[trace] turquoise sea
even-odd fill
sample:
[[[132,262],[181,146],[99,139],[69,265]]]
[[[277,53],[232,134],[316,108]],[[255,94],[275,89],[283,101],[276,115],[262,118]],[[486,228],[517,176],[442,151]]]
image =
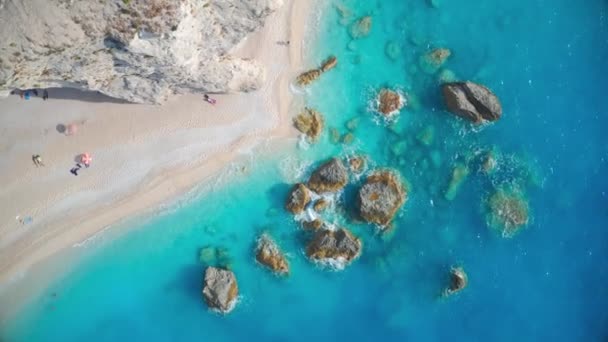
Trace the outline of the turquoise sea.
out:
[[[208,191],[171,209],[133,224],[117,238],[91,244],[82,259],[29,304],[0,326],[1,341],[244,341],[606,341],[608,337],[608,143],[608,2],[604,0],[419,1],[413,0],[328,0],[312,39],[310,61],[316,63],[333,53],[340,63],[305,92],[306,103],[324,114],[327,126],[344,135],[352,128],[353,143],[335,143],[328,128],[318,143],[255,161],[243,176],[233,176],[228,185]],[[364,243],[362,256],[342,272],[321,269],[306,259],[302,249],[308,237],[282,208],[292,181],[305,181],[313,168],[328,157],[367,154],[372,168],[394,168],[409,185],[409,199],[397,216],[392,234],[381,234],[373,227],[351,219],[360,180],[352,179],[329,218],[351,229]],[[440,97],[440,76],[484,83],[500,97],[505,113],[499,121],[483,127],[474,126],[446,112]],[[239,284],[241,298],[235,310],[225,317],[208,311],[201,294],[204,267],[197,253],[204,245],[225,248]],[[530,223],[509,239],[487,225],[487,200],[498,189],[515,189],[529,204]],[[289,255],[292,271],[287,279],[277,278],[255,263],[252,253],[256,238],[263,231],[269,232]],[[409,104],[392,123],[381,120],[371,109],[375,95],[382,86],[400,90],[409,97]],[[420,56],[436,47],[450,48],[452,54],[442,69],[431,75],[419,67]],[[459,295],[441,299],[451,266],[463,266],[470,283]],[[443,198],[455,164],[469,164],[469,173],[452,202]],[[370,36],[353,41],[347,29],[359,16],[372,16]],[[496,157],[498,169],[489,176],[480,171],[478,156],[491,149]]]

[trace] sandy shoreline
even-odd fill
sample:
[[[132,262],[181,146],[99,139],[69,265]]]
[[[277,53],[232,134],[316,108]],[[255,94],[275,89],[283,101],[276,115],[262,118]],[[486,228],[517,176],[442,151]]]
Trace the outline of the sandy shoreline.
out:
[[[0,100],[3,133],[0,139],[0,181],[3,185],[0,198],[0,291],[22,278],[24,273],[34,265],[61,251],[76,245],[110,226],[176,199],[190,191],[198,184],[216,182],[215,175],[232,163],[234,172],[247,172],[239,158],[266,144],[267,149],[281,148],[279,144],[268,144],[276,139],[290,139],[295,136],[290,117],[301,105],[290,93],[289,84],[302,68],[302,46],[306,21],[313,3],[287,0],[282,8],[270,16],[262,29],[250,35],[237,49],[233,55],[259,60],[267,69],[267,80],[262,90],[253,93],[217,95],[217,106],[209,106],[196,95],[186,95],[175,98],[162,106],[153,106],[98,102],[95,96],[87,102],[68,99],[79,94],[67,91],[61,94],[65,99],[52,98],[45,102],[35,98],[27,102],[15,97]],[[95,156],[91,168],[82,170],[76,178],[69,173],[76,155],[88,151]],[[77,135],[66,137],[55,130],[55,125],[79,122],[80,129]],[[35,168],[31,160],[31,154],[42,154],[45,167]],[[16,215],[33,217],[33,223],[22,225],[16,219]],[[287,47],[275,44],[288,39],[292,43]]]

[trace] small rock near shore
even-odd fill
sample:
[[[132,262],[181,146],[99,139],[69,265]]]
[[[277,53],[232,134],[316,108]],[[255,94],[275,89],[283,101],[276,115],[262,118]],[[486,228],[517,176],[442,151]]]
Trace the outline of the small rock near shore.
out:
[[[299,214],[303,212],[307,205],[311,200],[310,193],[309,189],[302,183],[297,183],[292,189],[288,195],[287,200],[285,205],[287,210],[294,214]]]

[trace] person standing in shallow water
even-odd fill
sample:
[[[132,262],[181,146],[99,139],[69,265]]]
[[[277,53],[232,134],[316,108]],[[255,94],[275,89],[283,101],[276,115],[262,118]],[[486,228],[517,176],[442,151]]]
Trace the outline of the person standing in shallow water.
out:
[[[32,159],[36,167],[44,166],[40,155],[34,155],[33,154]]]

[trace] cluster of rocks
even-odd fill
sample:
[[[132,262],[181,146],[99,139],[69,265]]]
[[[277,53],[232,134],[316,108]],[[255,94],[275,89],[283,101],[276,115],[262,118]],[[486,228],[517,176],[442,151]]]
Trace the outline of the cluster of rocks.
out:
[[[301,86],[305,86],[310,84],[315,81],[324,73],[336,67],[337,65],[337,59],[335,56],[331,56],[323,62],[319,68],[312,69],[305,72],[299,75],[296,79],[296,83]]]

